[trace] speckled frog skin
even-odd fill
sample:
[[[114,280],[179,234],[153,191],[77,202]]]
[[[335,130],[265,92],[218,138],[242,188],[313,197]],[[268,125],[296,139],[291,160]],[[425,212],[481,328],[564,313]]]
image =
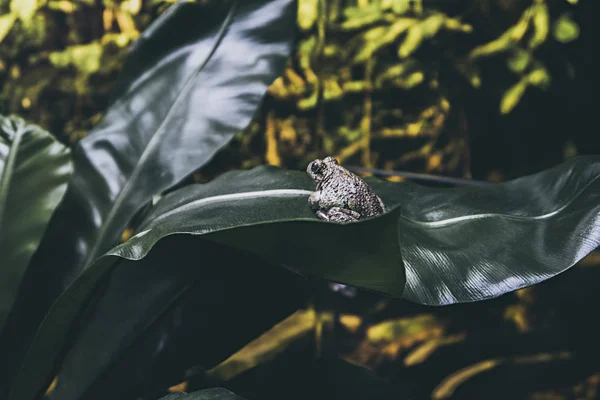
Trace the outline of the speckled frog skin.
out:
[[[380,199],[363,179],[339,165],[336,159],[329,156],[322,160],[318,159],[311,162],[307,168],[307,173],[316,182],[316,191],[310,195],[308,200],[309,204],[319,218],[328,221],[342,223],[355,221],[366,218],[373,217],[386,211],[386,207]]]

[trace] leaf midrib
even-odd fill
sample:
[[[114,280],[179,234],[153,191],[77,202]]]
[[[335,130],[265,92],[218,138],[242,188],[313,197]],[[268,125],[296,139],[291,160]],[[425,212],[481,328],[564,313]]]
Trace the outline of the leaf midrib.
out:
[[[561,206],[549,212],[543,214],[530,216],[517,215],[498,213],[486,213],[467,215],[435,221],[422,221],[403,216],[401,218],[409,223],[426,227],[436,228],[443,227],[457,223],[480,219],[496,218],[500,218],[512,220],[518,220],[527,221],[548,219],[560,213],[568,207],[574,202],[593,184],[600,179],[600,175],[591,180],[578,191],[566,202]]]
[[[4,169],[0,178],[0,226],[2,228],[8,195],[9,187],[12,180],[12,172],[14,171],[14,167],[19,149],[20,144],[26,130],[24,123],[19,123],[13,138],[8,140],[9,150]],[[8,122],[12,125],[11,121]]]
[[[300,189],[269,189],[271,190],[252,191],[218,195],[197,199],[181,205],[162,214],[156,217],[152,222],[154,224],[158,223],[172,215],[194,209],[201,206],[221,201],[254,199],[264,197],[272,198],[273,197],[299,197],[311,195],[314,192]]]
[[[125,185],[117,197],[98,234],[90,251],[82,263],[83,269],[86,269],[97,257],[96,253],[98,252],[105,236],[108,231],[107,228],[115,218],[117,212],[130,190],[137,177],[141,172],[143,164],[158,144],[167,130],[167,126],[174,113],[189,91],[206,65],[211,59],[222,40],[232,20],[238,5],[238,1],[234,0],[232,5],[222,25],[211,50],[196,72],[189,77],[186,83],[168,111],[166,116],[146,147]]]

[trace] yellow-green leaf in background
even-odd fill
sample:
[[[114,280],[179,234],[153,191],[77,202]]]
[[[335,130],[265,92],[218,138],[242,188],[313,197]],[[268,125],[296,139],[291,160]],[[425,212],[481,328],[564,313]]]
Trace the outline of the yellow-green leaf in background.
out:
[[[298,0],[298,10],[297,19],[298,25],[301,29],[306,31],[312,28],[317,19],[318,13],[318,4],[319,0]]]
[[[374,41],[381,36],[385,34],[389,28],[385,26],[376,26],[378,27],[371,28],[365,31],[365,32],[360,35],[365,42]]]
[[[77,10],[78,6],[77,4],[70,1],[64,0],[59,0],[57,1],[50,1],[47,3],[47,7],[52,10],[57,10],[68,14],[73,12]]]
[[[142,4],[141,0],[127,0],[120,4],[120,10],[126,12],[131,15],[136,15],[140,12],[142,5]]]
[[[387,28],[383,27],[377,27],[372,29],[367,32],[369,35],[365,34],[365,44],[359,51],[354,58],[353,61],[357,63],[369,60],[377,50],[395,41],[400,35],[406,31],[417,22],[415,19],[409,18],[400,18]],[[367,36],[374,36],[371,40],[367,40]],[[377,32],[377,35],[373,35],[372,32]]]
[[[350,7],[344,8],[343,13],[347,19],[358,18],[365,17],[363,16],[376,13],[380,13],[384,10],[381,6],[375,3],[372,3],[368,5],[361,7]]]
[[[297,105],[298,109],[304,111],[312,109],[316,107],[318,102],[318,89],[317,91],[316,88],[312,92],[309,97],[303,98],[297,101],[296,105]]]
[[[472,32],[473,29],[471,25],[462,23],[461,21],[455,18],[446,18],[444,22],[444,28],[451,31],[456,31],[468,33]]]
[[[360,8],[356,8],[345,10],[345,14],[348,19],[342,23],[340,27],[344,30],[353,30],[363,28],[381,20],[383,16],[382,9],[378,6],[373,5],[368,7]]]
[[[550,20],[549,12],[547,6],[544,4],[538,4],[532,8],[533,15],[532,20],[534,32],[529,42],[529,47],[533,49],[537,47],[543,43],[547,38],[549,30]]]
[[[406,0],[396,0],[392,3],[394,3],[392,7],[393,12],[397,14],[404,14],[410,11],[412,7],[411,2],[412,1]]]
[[[425,330],[435,330],[442,331],[443,325],[434,314],[421,314],[413,317],[402,318],[387,320],[379,323],[368,328],[367,333],[367,337],[368,341],[374,343],[391,341],[401,339],[405,337],[417,334]]]
[[[311,68],[311,62],[312,54],[317,43],[317,39],[315,35],[301,41],[298,45],[298,53],[299,63],[302,70],[306,70]]]
[[[418,48],[421,43],[423,39],[422,24],[417,25],[413,26],[409,29],[405,39],[399,47],[398,52],[398,56],[402,59],[407,57],[411,54]]]
[[[480,72],[475,64],[467,61],[460,61],[456,63],[456,67],[459,73],[461,73],[469,82],[474,88],[479,88],[481,85],[481,81]]]
[[[506,32],[514,42],[520,41],[525,35],[530,25],[530,19],[534,16],[535,6],[529,8],[524,11],[519,21],[513,26],[506,31]]]
[[[5,15],[0,16],[0,44],[2,41],[6,36],[12,27],[16,18],[15,14],[10,13]]]
[[[511,53],[507,60],[507,64],[510,70],[514,72],[519,74],[523,73],[530,64],[531,60],[531,54],[527,51],[520,48],[515,48],[515,51]]]
[[[10,5],[10,11],[24,23],[29,23],[35,12],[37,8],[37,0],[11,0]]]
[[[418,71],[409,75],[405,78],[399,78],[394,80],[393,82],[395,86],[408,90],[420,84],[424,81],[425,77],[424,72]]]
[[[104,46],[110,43],[114,44],[122,49],[127,46],[138,37],[129,33],[125,33],[121,32],[122,33],[106,33],[101,37],[100,43]]]
[[[556,40],[562,43],[567,43],[572,41],[578,38],[580,30],[578,24],[574,21],[567,15],[563,14],[558,18],[554,24],[553,29],[553,35]]]
[[[541,67],[534,70],[527,75],[527,82],[532,85],[543,88],[547,88],[550,83],[551,79],[550,75],[546,69]]]
[[[463,24],[459,21],[455,19],[449,18],[446,15],[439,13],[426,18],[419,23],[414,25],[409,28],[406,38],[397,51],[400,58],[405,58],[412,54],[420,45],[424,39],[428,39],[433,37],[444,27],[450,30],[456,30],[465,32],[469,32],[472,28],[468,25]]]
[[[91,43],[83,45],[76,45],[70,46],[62,52],[52,52],[49,57],[50,62],[57,67],[65,67],[72,65],[85,74],[91,74],[98,71],[100,68],[100,63],[103,51],[102,46],[99,42],[96,41]]]
[[[424,19],[421,23],[421,30],[424,37],[430,38],[436,35],[444,24],[447,18],[444,14],[437,14]]]
[[[524,78],[510,88],[504,93],[500,106],[500,110],[502,114],[507,114],[511,112],[518,103],[523,95],[528,85],[528,79]]]
[[[243,372],[262,364],[272,359],[283,351],[293,343],[298,340],[314,331],[317,320],[317,316],[313,310],[299,310],[279,323],[221,363],[207,372],[207,375],[214,379],[221,381],[229,380]],[[329,322],[333,319],[332,314],[325,314],[320,316]]]
[[[394,40],[401,34],[417,22],[417,20],[410,18],[399,18],[390,26],[384,37],[387,42],[390,42]]]
[[[478,46],[471,50],[469,54],[469,59],[474,59],[502,52],[507,51],[512,47],[514,43],[511,37],[510,30],[502,35],[496,39],[492,41],[482,45]]]
[[[344,93],[342,89],[339,84],[338,80],[335,78],[329,78],[324,80],[324,84],[323,95],[324,100],[335,100],[343,97]]]
[[[396,79],[404,77],[413,72],[414,72],[417,66],[417,61],[410,59],[401,63],[393,65],[387,68],[381,73],[377,77],[375,80],[375,85],[378,87],[382,87],[385,82]]]
[[[382,10],[392,10],[396,14],[401,15],[411,10],[411,0],[382,0],[380,6]]]

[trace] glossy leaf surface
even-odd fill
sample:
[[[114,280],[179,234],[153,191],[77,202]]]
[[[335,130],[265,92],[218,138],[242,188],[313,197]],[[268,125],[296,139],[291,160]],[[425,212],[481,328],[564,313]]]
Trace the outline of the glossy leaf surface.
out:
[[[85,267],[118,243],[122,233],[135,213],[155,195],[174,185],[208,161],[239,132],[249,124],[269,85],[280,75],[293,46],[296,12],[296,4],[293,0],[217,1],[207,5],[183,1],[175,3],[140,36],[129,54],[112,103],[101,122],[78,145],[74,152],[75,171],[64,199],[51,221],[48,232],[32,262],[33,269],[24,278],[23,296],[17,302],[19,317],[8,321],[11,330],[1,340],[7,347],[0,346],[0,353],[9,355],[0,361],[0,375],[9,377],[22,361],[32,336],[54,301]],[[0,398],[8,390],[0,383]]]
[[[137,260],[146,256],[154,244],[168,240],[171,253],[178,252],[178,234],[193,235],[256,254],[305,274],[366,288],[424,304],[437,305],[488,299],[547,279],[567,269],[598,246],[600,239],[600,182],[600,157],[579,157],[537,174],[489,187],[468,187],[448,189],[429,188],[409,183],[394,183],[368,179],[391,211],[375,218],[345,225],[326,223],[316,220],[306,202],[311,185],[305,174],[271,167],[259,167],[249,171],[227,173],[208,184],[188,186],[165,196],[147,216],[138,233],[124,244],[113,249],[90,268],[60,297],[43,325],[22,377],[32,377],[36,369],[53,359],[52,349],[59,347],[78,310],[99,281],[119,259]],[[407,284],[403,280],[406,267]]]
[[[207,184],[187,186],[164,197],[148,216],[137,234],[128,241],[112,250],[86,270],[58,299],[38,332],[30,353],[10,399],[32,398],[32,389],[46,381],[72,324],[99,282],[123,260],[140,260],[149,254],[155,244],[164,238],[170,243],[161,250],[171,257],[184,253],[185,246],[189,246],[190,235],[199,235],[196,240],[207,238],[230,246],[233,242],[239,250],[247,250],[269,261],[287,265],[303,273],[401,295],[404,282],[404,270],[401,266],[396,224],[399,214],[399,208],[381,217],[345,226],[323,222],[317,219],[311,211],[307,201],[312,183],[305,173],[284,170],[273,167],[259,167],[249,171],[235,171],[227,173]],[[107,333],[103,339],[107,341],[115,340],[101,348],[108,349],[108,361],[138,332],[143,330],[148,320],[135,318],[132,322],[134,332],[128,335]],[[129,315],[147,315],[151,318],[162,311],[168,302],[142,296],[138,299],[140,306]],[[164,272],[165,282],[156,279],[154,284],[165,287],[162,296],[177,293],[179,289],[169,285],[172,268],[167,261],[169,257],[164,256],[161,266],[170,270]],[[198,268],[225,268],[217,264],[203,265],[191,257],[188,265]],[[79,343],[95,343],[88,348],[76,348],[72,351],[83,354],[97,345],[97,341],[80,338]],[[84,367],[80,364],[71,365],[71,372],[82,374],[78,369],[94,369],[98,366]],[[180,276],[180,289],[188,282]],[[177,233],[184,234],[184,238],[178,238]],[[90,329],[88,335],[94,336],[94,331]],[[95,379],[93,372],[87,378]],[[127,289],[121,294],[128,295]]]
[[[432,189],[412,184],[373,184],[383,200],[390,204],[403,204],[403,215],[399,222],[400,239],[407,280],[403,297],[410,301],[428,305],[441,305],[484,300],[544,281],[568,269],[600,245],[600,156],[581,156],[536,174],[487,187],[465,187],[445,189]]]
[[[0,331],[2,331],[7,317],[15,300],[21,282],[32,255],[37,248],[53,212],[62,198],[67,188],[67,182],[72,172],[72,166],[69,149],[54,139],[52,135],[35,125],[28,124],[20,118],[0,116],[0,286]]]
[[[397,221],[398,237],[406,272],[406,285],[403,296],[410,301],[430,305],[439,305],[484,300],[543,281],[569,268],[600,245],[600,157],[590,156],[572,159],[551,169],[512,181],[486,187],[430,188],[406,182],[393,183],[370,179],[373,187],[390,209],[400,208],[402,215]],[[211,208],[200,196],[194,194],[180,203],[173,197],[166,197],[148,218],[148,239],[157,233],[151,227],[172,230],[169,223],[181,227],[186,225],[184,215],[194,215],[192,209]],[[325,270],[319,270],[319,276],[397,296],[402,294],[389,268],[398,268],[390,264],[386,266],[369,266],[368,278],[365,271],[356,273],[354,282],[333,277]],[[258,226],[227,232],[215,233],[210,239],[272,257],[292,266],[294,260],[286,260],[283,254],[273,255],[283,246],[277,238],[272,238],[271,246],[254,243],[256,236],[243,232],[253,230],[260,233],[262,228]],[[358,245],[368,249],[374,249],[373,238]],[[179,193],[179,201],[194,191],[193,187]],[[349,263],[343,273],[348,273],[352,268]],[[347,251],[351,251],[354,245],[349,241]],[[272,170],[273,174],[293,174]],[[239,209],[234,199],[231,209]],[[379,252],[385,249],[384,243],[380,242]],[[355,223],[345,227],[349,232]],[[248,173],[261,174],[260,169]],[[287,211],[295,205],[285,205]],[[389,213],[380,218],[390,219]],[[298,204],[297,209],[302,211],[302,204]],[[261,206],[252,205],[257,211]],[[284,180],[291,182],[291,177]]]
[[[208,161],[237,133],[249,124],[269,85],[279,75],[292,48],[296,5],[292,0],[215,2],[209,7],[189,2],[178,2],[144,32],[129,54],[121,79],[117,83],[116,98],[103,119],[77,147],[75,153],[76,171],[64,205],[72,215],[68,231],[61,231],[69,237],[60,237],[65,244],[64,253],[74,255],[67,262],[75,274],[118,243],[121,234],[135,213],[155,195],[175,184]],[[74,207],[83,211],[74,212]]]

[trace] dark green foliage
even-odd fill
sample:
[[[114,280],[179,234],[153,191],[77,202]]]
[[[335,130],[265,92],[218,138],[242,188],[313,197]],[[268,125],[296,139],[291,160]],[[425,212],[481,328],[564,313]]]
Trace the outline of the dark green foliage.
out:
[[[378,301],[372,310],[400,298],[426,305],[478,302],[542,282],[572,267],[600,244],[598,188],[600,160],[597,156],[577,157],[539,173],[503,183],[444,189],[366,178],[390,210],[378,217],[344,225],[318,221],[306,202],[314,187],[304,172],[263,165],[246,171],[230,171],[204,184],[190,184],[184,179],[214,158],[239,133],[233,146],[243,154],[253,147],[258,132],[265,142],[264,159],[274,165],[301,163],[324,151],[348,160],[358,154],[364,167],[379,163],[389,168],[417,159],[426,160],[425,169],[456,171],[467,150],[464,109],[458,116],[450,113],[462,102],[461,84],[495,91],[494,115],[516,113],[527,92],[550,89],[555,74],[545,51],[553,46],[550,35],[562,44],[578,39],[579,29],[565,8],[542,1],[520,6],[505,4],[511,21],[493,34],[448,52],[440,50],[482,28],[481,22],[416,3],[374,1],[358,7],[337,1],[326,7],[322,0],[225,1],[177,2],[139,36],[131,16],[140,14],[141,2],[104,3],[103,30],[116,20],[123,34],[106,39],[123,48],[136,37],[107,108],[95,114],[92,130],[75,146],[73,177],[69,152],[41,129],[16,118],[0,118],[0,247],[2,251],[0,313],[0,397],[10,400],[38,400],[55,377],[50,396],[55,400],[156,398],[173,385],[197,380],[193,389],[222,386],[248,397],[278,397],[277,388],[305,384],[290,397],[359,398],[400,395],[374,374],[337,360],[337,344],[323,332],[328,323],[334,333],[343,325],[364,338],[360,351],[348,357],[366,366],[371,345],[381,355],[399,352],[419,340],[431,340],[405,358],[405,367],[423,362],[436,348],[464,341],[464,333],[448,336],[441,320],[431,314],[366,326],[368,315],[339,314],[342,301],[324,282],[341,282]],[[108,59],[104,38],[46,53],[28,63],[48,62],[57,68],[77,69],[72,85],[82,97],[97,74],[118,69]],[[0,35],[10,45],[0,51],[0,57],[11,56],[23,38],[44,47],[42,30],[53,24],[37,1],[13,0],[0,20]],[[516,78],[509,83],[488,79],[484,58],[500,57]],[[290,378],[277,359],[286,348],[300,352],[299,367],[312,371]],[[399,158],[389,138],[424,136],[427,141]],[[222,388],[188,394],[171,394],[169,399],[241,398]],[[41,97],[27,85],[12,99],[28,110]],[[450,397],[461,380],[450,378],[430,395],[436,398]],[[459,134],[435,150],[448,121],[460,122]],[[517,357],[487,361],[482,370],[531,362]],[[525,331],[529,326],[522,307],[504,315]],[[247,376],[274,375],[273,387],[252,386]],[[388,84],[402,100],[401,109],[386,109]],[[13,64],[7,91],[23,71]],[[326,136],[325,115],[340,129]],[[71,3],[50,1],[45,7],[66,10]],[[337,296],[332,308],[320,309],[326,296]],[[306,34],[294,47],[294,31],[297,26]],[[241,164],[256,165],[263,149]],[[315,294],[312,310],[304,310],[309,293]],[[561,353],[533,360],[565,360]],[[136,23],[146,24],[149,10],[145,8]],[[339,105],[343,111],[326,114],[326,106]],[[254,118],[268,89],[267,106]],[[54,77],[50,72],[39,84],[45,88]],[[204,182],[213,172],[193,177]],[[26,79],[37,79],[37,69]]]
[[[286,171],[271,167],[261,167],[245,172],[230,172],[207,184],[187,186],[164,197],[145,218],[137,234],[102,257],[87,270],[64,292],[46,318],[17,385],[17,393],[28,387],[32,376],[44,376],[44,363],[50,365],[62,344],[70,326],[102,278],[119,265],[121,259],[157,262],[151,270],[157,272],[146,284],[165,287],[139,304],[131,315],[149,314],[150,320],[163,311],[186,287],[188,279],[170,277],[173,271],[166,260],[185,253],[191,239],[177,241],[177,235],[191,235],[203,244],[205,238],[238,250],[248,251],[276,264],[285,265],[303,274],[345,283],[399,297],[404,289],[404,264],[408,282],[405,297],[412,301],[433,305],[488,299],[547,279],[565,270],[598,246],[596,187],[600,174],[598,157],[580,157],[548,171],[514,181],[483,188],[432,189],[406,183],[371,182],[374,188],[392,211],[378,217],[346,225],[326,223],[316,219],[307,205],[309,181],[303,172]],[[81,373],[86,367],[99,345],[97,335],[102,326],[122,326],[125,322],[111,322],[111,312],[103,312],[104,323],[88,331],[91,338],[82,337],[83,343],[72,349],[79,362],[70,362],[68,374]],[[150,251],[162,238],[168,238],[168,255],[162,263]],[[100,337],[119,346],[123,340],[120,334],[110,329]],[[143,282],[146,268],[142,268],[124,281]],[[184,267],[188,258],[184,257],[175,264]],[[117,293],[125,300],[126,286]],[[198,262],[190,257],[190,268]]]
[[[121,235],[136,212],[158,194],[177,183],[206,162],[239,131],[246,127],[260,104],[268,86],[280,73],[292,48],[296,10],[291,0],[272,2],[221,2],[212,4],[208,9],[197,4],[183,2],[176,5],[155,22],[136,43],[126,64],[112,103],[103,119],[77,147],[74,153],[75,172],[64,200],[50,225],[46,239],[36,253],[8,328],[3,331],[2,352],[11,355],[0,360],[0,374],[9,375],[20,365],[37,326],[55,299],[87,265],[119,242]],[[0,386],[0,394],[7,389]]]
[[[48,221],[67,189],[67,182],[72,172],[72,166],[69,149],[60,144],[47,132],[37,126],[28,124],[18,117],[5,117],[0,115],[0,254],[2,258],[0,273],[0,332],[4,327],[7,317],[14,303],[21,280],[32,256],[44,234]]]

